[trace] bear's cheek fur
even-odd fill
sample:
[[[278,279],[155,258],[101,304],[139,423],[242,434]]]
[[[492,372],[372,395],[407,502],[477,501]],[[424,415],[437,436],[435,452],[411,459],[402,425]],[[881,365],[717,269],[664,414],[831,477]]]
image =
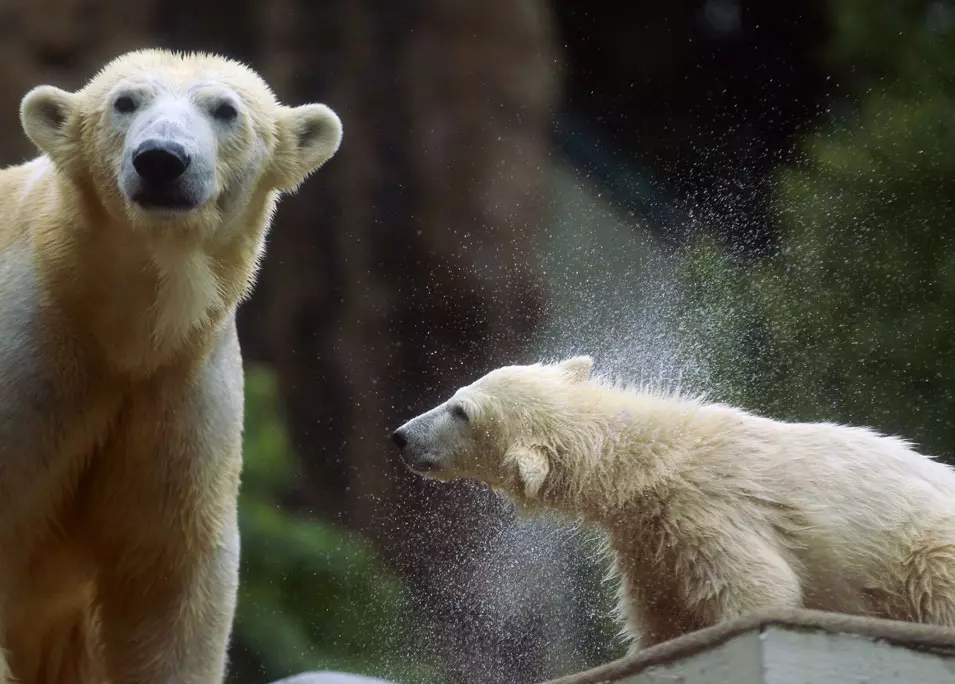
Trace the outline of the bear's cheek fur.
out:
[[[475,478],[478,473],[484,469],[480,467],[479,451],[475,447],[475,443],[468,435],[455,428],[454,424],[449,421],[445,421],[437,425],[427,441],[431,444],[430,451],[439,467],[428,475],[434,479],[447,480],[462,478]]]
[[[100,156],[96,148],[77,145],[76,156],[65,163],[55,161],[57,168],[76,181],[80,191],[93,205],[102,207],[107,213],[115,218],[119,218],[125,215],[124,201],[118,185],[117,172],[109,158]],[[93,151],[84,154],[83,149]]]
[[[435,473],[450,477],[460,477],[466,468],[466,453],[463,448],[460,437],[448,430],[443,430],[433,435],[430,441],[432,445],[430,449],[432,456],[439,468]]]
[[[502,485],[506,478],[504,470],[504,450],[498,440],[494,439],[490,432],[476,425],[474,433],[462,444],[454,464],[456,470],[460,471],[463,475],[478,480],[492,486]]]
[[[76,179],[91,181],[99,199],[111,212],[121,215],[125,212],[125,204],[119,186],[119,175],[125,147],[125,131],[115,129],[106,112],[92,112],[84,115],[87,119],[78,123],[81,134],[75,144],[76,156],[61,163],[57,161],[57,166],[75,177],[78,173],[77,169],[83,169],[83,175],[89,177]]]
[[[217,148],[217,173],[216,184],[218,193],[224,197],[226,202],[246,196],[258,188],[264,176],[266,163],[271,153],[261,135],[250,127],[220,142]]]

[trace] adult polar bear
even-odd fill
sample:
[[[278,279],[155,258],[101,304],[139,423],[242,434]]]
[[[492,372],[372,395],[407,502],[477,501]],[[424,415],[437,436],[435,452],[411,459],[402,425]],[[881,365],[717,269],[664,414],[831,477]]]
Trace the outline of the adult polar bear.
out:
[[[21,102],[21,125],[43,156],[0,172],[0,645],[0,683],[83,682],[204,684],[221,681],[234,609],[239,549],[235,504],[241,465],[243,374],[234,318],[238,303],[250,292],[279,193],[293,190],[337,151],[343,131],[338,117],[325,105],[282,106],[255,71],[219,56],[144,50],[117,57],[77,93],[39,85]]]
[[[499,368],[456,392],[448,401],[402,425],[393,435],[406,464],[417,472],[440,479],[468,477],[490,484],[529,508],[546,508],[578,516],[605,529],[621,579],[621,611],[636,645],[649,645],[762,608],[813,608],[955,627],[955,471],[918,453],[901,440],[856,427],[778,422],[726,406],[631,390],[593,375],[590,357],[574,357],[561,363]]]

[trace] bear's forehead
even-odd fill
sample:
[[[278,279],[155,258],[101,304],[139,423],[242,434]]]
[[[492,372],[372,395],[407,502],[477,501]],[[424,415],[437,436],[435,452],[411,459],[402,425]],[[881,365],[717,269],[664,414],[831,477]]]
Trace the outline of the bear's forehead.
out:
[[[557,376],[552,373],[548,373],[546,368],[530,366],[512,366],[495,369],[466,388],[469,393],[485,394],[490,396],[509,395],[519,392],[535,391],[543,388],[545,390],[554,386]]]
[[[274,97],[270,88],[256,73],[241,63],[215,55],[200,53],[177,53],[154,50],[148,50],[125,54],[110,62],[93,77],[84,89],[88,92],[101,92],[108,91],[126,82],[131,84],[148,85],[179,91],[206,86],[221,85],[237,91],[245,96],[274,103]]]

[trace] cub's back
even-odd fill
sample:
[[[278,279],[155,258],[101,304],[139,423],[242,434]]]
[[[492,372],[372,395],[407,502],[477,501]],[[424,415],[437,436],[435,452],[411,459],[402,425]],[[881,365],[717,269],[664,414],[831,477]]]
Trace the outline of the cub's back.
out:
[[[885,555],[887,544],[904,545],[941,521],[955,532],[955,470],[915,450],[903,440],[864,428],[822,423],[786,423],[733,411],[727,428],[736,433],[735,447],[731,438],[724,453],[701,466],[716,472],[715,482],[731,480],[744,500],[765,502],[752,510],[790,538],[794,547],[830,549],[839,556],[841,566],[868,565]]]

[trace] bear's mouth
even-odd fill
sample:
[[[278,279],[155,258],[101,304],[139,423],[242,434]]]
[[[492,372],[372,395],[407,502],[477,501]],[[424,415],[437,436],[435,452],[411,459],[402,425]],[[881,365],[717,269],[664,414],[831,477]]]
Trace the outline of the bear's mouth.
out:
[[[144,209],[151,210],[158,210],[189,211],[195,209],[199,206],[197,201],[186,193],[176,189],[151,189],[137,192],[132,199],[138,205]]]
[[[440,463],[426,454],[415,454],[412,449],[405,448],[400,451],[400,456],[403,463],[412,471],[422,475],[435,473],[441,469]]]

